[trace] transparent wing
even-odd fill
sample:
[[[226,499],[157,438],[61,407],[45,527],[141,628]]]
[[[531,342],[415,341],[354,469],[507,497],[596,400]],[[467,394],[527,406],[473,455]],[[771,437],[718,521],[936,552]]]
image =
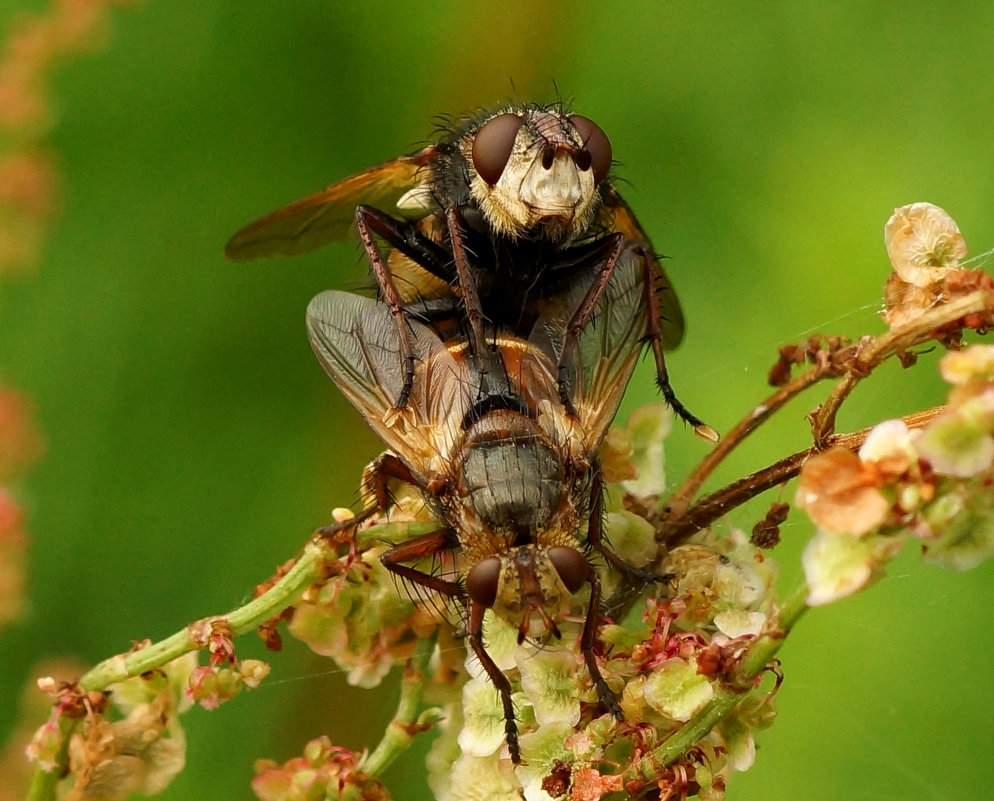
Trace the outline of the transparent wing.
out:
[[[590,453],[596,450],[616,413],[643,346],[648,316],[644,282],[645,260],[634,248],[625,248],[591,319],[581,332],[579,342],[567,367],[570,397],[583,433],[585,451]],[[578,281],[572,290],[547,302],[531,339],[532,344],[558,358],[568,322],[585,295],[595,273],[585,280]]]
[[[361,204],[367,204],[392,213],[399,199],[419,183],[423,176],[418,173],[433,161],[439,152],[433,145],[412,153],[376,166],[338,182],[323,190],[269,213],[240,230],[229,240],[224,251],[227,258],[234,261],[246,261],[269,256],[288,256],[304,254],[331,242],[343,239],[353,230],[355,207]]]
[[[638,222],[633,212],[614,187],[608,187],[604,194],[604,209],[602,213],[608,217],[604,221],[608,229],[620,232],[628,239],[645,243],[651,275],[655,277],[656,293],[661,315],[661,344],[664,349],[669,350],[677,347],[682,339],[684,331],[684,319],[678,299],[671,283],[653,252],[649,238]]]
[[[459,446],[462,422],[472,403],[476,391],[464,360],[456,358],[434,332],[417,322],[408,321],[413,341],[416,364],[412,393],[407,404],[400,409],[394,406],[403,385],[403,367],[399,354],[399,337],[397,325],[386,306],[371,299],[343,292],[326,291],[313,299],[307,308],[307,328],[312,347],[323,367],[338,387],[390,449],[394,451],[424,483],[443,473]]]

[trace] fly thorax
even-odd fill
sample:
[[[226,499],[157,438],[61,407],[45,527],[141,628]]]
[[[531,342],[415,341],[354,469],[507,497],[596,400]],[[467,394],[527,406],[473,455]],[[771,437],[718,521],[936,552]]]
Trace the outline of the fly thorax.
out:
[[[489,413],[472,425],[467,433],[462,470],[463,491],[482,523],[494,530],[518,532],[527,540],[533,532],[544,529],[560,507],[564,494],[562,460],[532,420],[517,412],[501,410]]]

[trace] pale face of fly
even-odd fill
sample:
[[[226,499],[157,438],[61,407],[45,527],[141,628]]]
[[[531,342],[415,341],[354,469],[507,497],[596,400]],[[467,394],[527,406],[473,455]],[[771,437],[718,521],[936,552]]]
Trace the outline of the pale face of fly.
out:
[[[471,195],[495,232],[508,237],[527,236],[538,232],[553,241],[569,241],[587,230],[599,208],[600,198],[598,187],[608,172],[612,159],[610,143],[600,128],[584,117],[539,109],[525,109],[498,114],[484,122],[474,136],[464,138],[460,144],[464,156],[473,169],[470,184]]]

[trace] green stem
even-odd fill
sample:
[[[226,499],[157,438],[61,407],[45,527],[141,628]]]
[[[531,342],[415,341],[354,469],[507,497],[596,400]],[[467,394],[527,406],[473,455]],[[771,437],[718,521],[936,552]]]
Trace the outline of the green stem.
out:
[[[363,760],[361,768],[364,772],[373,776],[379,776],[412,742],[411,726],[415,721],[421,702],[425,681],[425,675],[435,644],[435,636],[419,640],[416,652],[404,672],[401,687],[401,696],[394,716],[388,725],[381,740],[374,750]]]
[[[186,653],[203,647],[203,642],[194,632],[203,629],[202,623],[224,624],[233,637],[242,634],[275,617],[299,599],[310,586],[326,578],[326,565],[335,555],[328,544],[317,538],[308,543],[301,556],[289,571],[262,595],[226,615],[211,617],[190,625],[165,639],[141,649],[104,660],[81,677],[78,683],[82,691],[102,691],[111,685],[161,667]],[[26,801],[54,801],[59,780],[66,772],[68,763],[67,756],[69,738],[79,721],[62,718],[59,723],[63,741],[54,769],[48,772],[37,767],[33,775]]]
[[[781,605],[778,618],[778,629],[775,633],[762,636],[751,646],[743,657],[740,664],[740,674],[747,679],[754,678],[763,670],[780,648],[786,636],[807,609],[808,586],[802,581],[787,597]]]
[[[657,748],[634,764],[625,775],[625,784],[631,781],[636,783],[654,781],[661,766],[672,764],[681,758],[719,723],[732,712],[744,697],[743,693],[719,688],[708,705]],[[787,598],[781,606],[777,631],[762,636],[749,648],[740,661],[739,675],[745,680],[755,678],[765,667],[780,648],[787,634],[797,622],[806,609],[807,585],[802,583]]]
[[[62,742],[56,758],[57,767],[51,771],[36,769],[33,774],[26,799],[30,801],[54,801],[56,798],[58,783],[62,777],[63,773],[62,767],[68,765],[68,758],[69,736],[78,721],[68,721],[63,718],[60,722],[60,731],[62,735]]]
[[[82,676],[78,683],[84,691],[103,690],[108,686],[162,666],[186,653],[203,647],[203,643],[196,633],[205,622],[214,625],[225,624],[233,637],[253,630],[266,621],[271,619],[298,600],[309,587],[324,577],[327,560],[332,557],[327,546],[319,540],[312,540],[305,548],[301,556],[289,571],[268,590],[243,606],[224,615],[209,617],[191,624],[163,640],[136,651],[112,657],[100,663]]]

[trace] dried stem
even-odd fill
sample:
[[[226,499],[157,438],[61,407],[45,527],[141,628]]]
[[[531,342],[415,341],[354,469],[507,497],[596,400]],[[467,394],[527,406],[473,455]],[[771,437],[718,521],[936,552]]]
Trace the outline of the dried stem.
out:
[[[685,513],[679,524],[667,529],[665,533],[668,541],[679,541],[706,527],[726,513],[765,491],[781,484],[797,475],[806,460],[823,449],[813,446],[789,456],[765,468],[736,481],[700,500]],[[826,446],[840,446],[854,451],[861,447],[872,429],[868,427],[855,432],[832,436],[826,442]],[[922,428],[946,409],[943,404],[930,409],[910,414],[899,418],[911,429]]]
[[[793,398],[822,379],[839,374],[838,367],[829,358],[821,358],[816,365],[778,390],[757,406],[736,424],[691,473],[680,487],[668,501],[663,520],[664,527],[682,519],[694,497],[704,482],[728,455],[764,422]]]
[[[979,315],[989,316],[994,306],[994,293],[987,289],[981,289],[925,312],[914,320],[877,337],[865,337],[847,353],[822,353],[814,366],[778,390],[744,417],[702,461],[670,499],[664,511],[653,521],[657,528],[657,541],[670,548],[757,495],[796,476],[804,462],[813,454],[835,444],[854,449],[860,447],[870,429],[833,437],[836,413],[857,384],[885,360],[944,334],[947,340],[958,336],[966,318]],[[814,445],[734,482],[692,505],[692,498],[716,468],[741,442],[787,402],[822,379],[842,374],[827,400],[810,415],[814,437]],[[619,587],[605,605],[607,613],[614,619],[621,619],[644,589],[643,584],[631,577],[623,577]],[[910,428],[923,426],[941,412],[944,406],[901,417]]]
[[[887,359],[936,338],[942,332],[958,336],[957,322],[962,329],[964,319],[973,315],[990,314],[994,301],[990,290],[981,289],[925,312],[914,320],[877,337],[864,337],[852,350],[851,354],[843,362],[822,354],[815,366],[777,391],[739,422],[698,466],[672,497],[658,525],[660,541],[671,544],[706,526],[726,512],[758,494],[795,476],[807,457],[835,443],[855,449],[865,440],[869,429],[838,437],[832,437],[838,410],[857,384]],[[841,378],[825,401],[810,416],[813,434],[814,447],[787,457],[764,469],[737,481],[691,506],[691,500],[706,479],[737,445],[789,400],[823,378],[841,374]],[[941,407],[901,418],[911,427],[920,427],[941,411]]]
[[[713,523],[727,513],[766,491],[780,485],[797,476],[806,460],[821,450],[813,446],[782,459],[762,469],[740,479],[701,499],[673,523],[667,518],[657,524],[657,539],[670,545],[682,541]],[[604,603],[605,613],[613,620],[621,620],[645,589],[645,582],[624,575],[616,590]],[[831,436],[826,446],[840,446],[854,451],[861,447],[872,429],[868,427],[855,432]],[[930,409],[910,414],[899,418],[911,429],[922,428],[946,409],[943,404]]]
[[[991,291],[980,290],[923,313],[911,322],[897,327],[883,335],[863,339],[857,346],[855,356],[848,370],[826,400],[810,416],[815,447],[820,450],[824,449],[834,431],[836,418],[839,408],[855,387],[886,359],[935,338],[938,331],[968,316],[990,311],[992,304]]]

